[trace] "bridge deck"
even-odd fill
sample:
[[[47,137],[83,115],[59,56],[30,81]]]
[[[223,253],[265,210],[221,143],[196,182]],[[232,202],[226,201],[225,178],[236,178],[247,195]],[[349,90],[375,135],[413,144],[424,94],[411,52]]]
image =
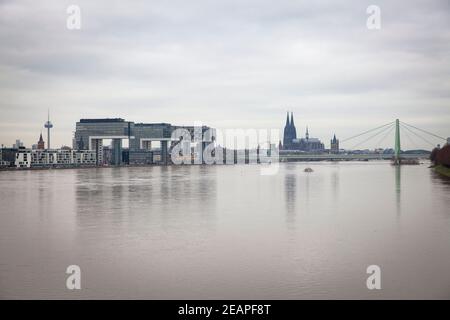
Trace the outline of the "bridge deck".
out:
[[[341,160],[343,161],[358,160],[389,160],[393,159],[394,155],[390,154],[279,154],[280,161],[308,161],[331,160],[337,161]],[[402,154],[399,158],[406,159],[429,159],[429,154]]]

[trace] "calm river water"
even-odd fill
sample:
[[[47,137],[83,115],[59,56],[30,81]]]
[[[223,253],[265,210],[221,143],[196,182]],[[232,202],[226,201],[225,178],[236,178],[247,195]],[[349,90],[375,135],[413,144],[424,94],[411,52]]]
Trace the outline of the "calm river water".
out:
[[[187,166],[0,172],[0,298],[75,298],[222,299],[387,298],[450,298],[450,181],[435,175],[426,165],[394,167],[387,162],[368,162],[320,163],[282,163],[276,175],[262,176],[258,165],[211,166]],[[70,291],[66,289],[66,267],[74,264],[81,267],[81,290]],[[381,290],[368,290],[366,286],[366,267],[374,264],[381,267]],[[302,172],[308,166],[314,169],[312,173]]]

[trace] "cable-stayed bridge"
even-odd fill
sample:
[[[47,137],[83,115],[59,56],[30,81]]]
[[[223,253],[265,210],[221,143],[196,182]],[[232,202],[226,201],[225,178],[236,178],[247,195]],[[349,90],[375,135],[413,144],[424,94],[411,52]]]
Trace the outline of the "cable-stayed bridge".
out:
[[[377,159],[384,160],[393,160],[395,164],[400,164],[403,160],[406,162],[412,159],[428,159],[429,153],[425,151],[417,153],[406,153],[401,151],[401,142],[405,136],[409,144],[416,146],[418,150],[423,150],[419,146],[418,141],[423,142],[430,148],[430,151],[439,144],[444,144],[448,139],[397,119],[396,120],[349,137],[340,141],[341,145],[345,144],[347,151],[333,154],[321,153],[317,154],[301,153],[292,153],[280,154],[280,161],[293,161],[336,160],[373,160]],[[375,141],[374,150],[380,148],[381,150],[381,144],[394,132],[392,148],[394,152],[382,152],[378,153],[374,152],[354,152],[362,145],[367,145]]]

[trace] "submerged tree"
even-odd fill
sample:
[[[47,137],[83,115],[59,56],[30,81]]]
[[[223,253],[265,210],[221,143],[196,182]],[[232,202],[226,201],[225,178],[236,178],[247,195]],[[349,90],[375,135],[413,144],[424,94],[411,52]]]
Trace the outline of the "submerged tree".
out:
[[[438,165],[444,165],[448,167],[450,167],[450,145],[447,144],[439,150],[438,151],[434,162]]]
[[[431,153],[430,156],[430,160],[434,163],[436,162],[436,158],[439,151],[439,149],[438,148],[434,148]]]

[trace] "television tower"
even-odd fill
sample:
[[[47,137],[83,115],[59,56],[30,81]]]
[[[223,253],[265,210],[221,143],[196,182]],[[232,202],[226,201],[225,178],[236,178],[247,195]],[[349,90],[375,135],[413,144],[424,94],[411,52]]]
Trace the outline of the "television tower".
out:
[[[47,130],[47,149],[50,150],[50,129],[53,128],[53,124],[50,122],[49,111],[48,109],[48,120],[45,124],[44,126]]]

